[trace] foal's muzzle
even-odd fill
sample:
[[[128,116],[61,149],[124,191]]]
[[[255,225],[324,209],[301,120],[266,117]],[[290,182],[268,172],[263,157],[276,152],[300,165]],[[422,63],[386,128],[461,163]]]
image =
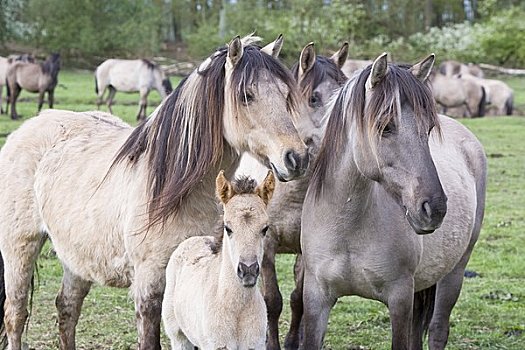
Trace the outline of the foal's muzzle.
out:
[[[259,273],[260,268],[258,262],[256,262],[248,266],[242,262],[239,262],[237,270],[237,274],[241,281],[244,287],[255,287]]]

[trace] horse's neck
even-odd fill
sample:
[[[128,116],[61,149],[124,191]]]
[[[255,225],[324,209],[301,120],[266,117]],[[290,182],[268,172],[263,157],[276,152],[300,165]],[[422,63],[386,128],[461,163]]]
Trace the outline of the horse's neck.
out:
[[[232,307],[236,307],[243,308],[243,303],[249,303],[255,297],[258,292],[258,287],[249,288],[242,286],[242,285],[232,265],[232,259],[228,250],[226,242],[223,242],[220,254],[220,263],[218,287],[217,291],[221,303],[230,305]]]

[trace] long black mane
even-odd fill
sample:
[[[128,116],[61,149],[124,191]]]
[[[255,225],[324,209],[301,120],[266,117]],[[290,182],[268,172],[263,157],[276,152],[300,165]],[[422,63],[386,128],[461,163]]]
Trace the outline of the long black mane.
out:
[[[183,80],[170,96],[164,101],[157,115],[136,128],[117,153],[113,165],[124,161],[131,166],[144,157],[148,164],[149,212],[150,225],[164,221],[180,209],[184,201],[203,177],[209,173],[222,158],[223,152],[223,119],[225,100],[225,66],[227,54],[227,47],[220,49],[210,57],[210,62],[203,70],[196,70]],[[295,82],[288,69],[273,57],[260,51],[260,47],[255,45],[244,46],[244,51],[240,61],[235,65],[230,81],[233,91],[229,91],[234,109],[242,103],[241,97],[245,95],[245,88],[258,81],[260,75],[263,70],[270,72],[274,78],[282,81],[289,87],[288,106],[294,113],[297,107],[297,102]]]

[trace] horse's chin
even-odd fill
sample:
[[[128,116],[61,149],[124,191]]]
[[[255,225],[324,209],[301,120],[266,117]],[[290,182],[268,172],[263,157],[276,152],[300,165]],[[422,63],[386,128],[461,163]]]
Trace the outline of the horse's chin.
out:
[[[407,220],[410,225],[415,232],[419,235],[425,235],[433,233],[435,230],[439,228],[439,226],[430,228],[427,227],[425,228],[420,225],[413,219],[411,215],[407,212],[406,217]]]
[[[252,288],[256,286],[257,282],[257,276],[247,275],[240,280],[244,288]]]
[[[270,163],[271,168],[273,171],[275,175],[280,182],[287,182],[291,180],[286,178],[279,172],[279,171],[275,166],[273,163]]]

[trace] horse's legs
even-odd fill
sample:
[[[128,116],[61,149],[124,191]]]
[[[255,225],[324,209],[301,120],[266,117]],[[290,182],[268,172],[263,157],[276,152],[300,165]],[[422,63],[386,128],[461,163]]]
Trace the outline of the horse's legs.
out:
[[[285,349],[298,349],[300,344],[301,323],[303,314],[303,294],[304,272],[304,268],[302,262],[302,255],[297,253],[294,269],[295,288],[292,293],[290,298],[291,316],[290,328],[285,340]]]
[[[107,102],[108,108],[111,114],[113,114],[111,106],[112,106],[114,97],[116,93],[116,89],[112,86],[108,86],[109,93],[108,91],[108,97]]]
[[[327,295],[322,289],[314,275],[305,270],[304,279],[303,300],[304,306],[303,325],[304,329],[303,350],[317,350],[321,349],[327,327],[330,311],[336,301],[336,299]]]
[[[267,350],[280,349],[279,338],[279,318],[282,311],[282,297],[278,285],[275,267],[275,247],[276,243],[270,235],[265,241],[264,254],[262,264],[262,273],[264,295],[264,299],[266,304],[268,316],[268,323],[267,346]]]
[[[0,114],[4,114],[3,106],[2,102],[3,86],[4,85],[0,85]]]
[[[28,303],[28,296],[32,281],[35,263],[39,253],[45,241],[45,237],[37,231],[25,233],[11,234],[2,240],[1,245],[2,256],[4,261],[5,301],[4,308],[4,315],[5,327],[9,350],[20,350],[22,346],[21,339],[28,313],[27,307]]]
[[[14,86],[10,88],[10,94],[11,114],[11,119],[18,119],[18,115],[16,111],[16,101],[21,91],[21,87],[16,84]]]
[[[425,332],[428,328],[432,316],[434,305],[436,286],[434,285],[426,289],[415,293],[414,298],[413,306],[412,325],[410,335],[410,350],[423,350],[423,340]]]
[[[139,111],[137,115],[137,120],[143,120],[146,118],[147,98],[148,95],[150,90],[142,88],[141,90],[140,88],[140,94]]]
[[[133,287],[139,343],[139,350],[155,350],[160,349],[160,328],[162,308],[162,302],[165,285],[165,273],[164,269],[157,266],[149,266],[149,268],[141,264],[135,267],[135,275]]]
[[[45,90],[43,91],[39,91],[38,106],[38,112],[40,112],[42,108],[44,99],[44,96],[46,91]]]
[[[86,281],[75,275],[64,265],[64,271],[61,288],[56,298],[56,305],[58,313],[58,319],[60,339],[60,349],[73,350],[75,349],[75,330],[80,314],[84,298],[88,293],[91,286],[91,282]]]
[[[53,90],[49,90],[48,93],[48,100],[49,108],[51,108],[52,110],[54,103],[54,88]]]
[[[392,350],[405,350],[409,349],[409,338],[411,329],[412,321],[414,290],[414,281],[412,276],[409,278],[399,280],[392,286],[389,289],[387,303],[389,311],[392,330]]]

